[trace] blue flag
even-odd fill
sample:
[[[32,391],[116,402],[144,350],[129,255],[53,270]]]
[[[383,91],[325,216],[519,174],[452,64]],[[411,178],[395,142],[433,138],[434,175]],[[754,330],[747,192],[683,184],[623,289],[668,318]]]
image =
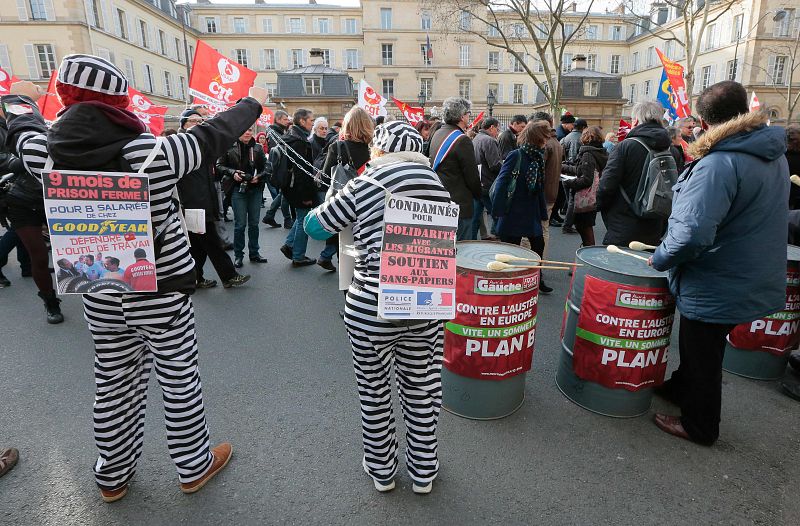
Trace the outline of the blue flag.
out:
[[[673,92],[666,73],[666,70],[662,68],[662,74],[658,89],[657,99],[665,109],[665,117],[669,116],[668,120],[673,121],[677,119],[677,108],[675,96]]]

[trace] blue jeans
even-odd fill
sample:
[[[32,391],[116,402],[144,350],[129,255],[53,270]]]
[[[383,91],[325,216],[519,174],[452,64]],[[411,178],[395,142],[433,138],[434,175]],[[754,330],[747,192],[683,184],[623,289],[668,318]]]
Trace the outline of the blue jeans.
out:
[[[338,243],[331,244],[326,243],[325,248],[321,252],[319,256],[319,261],[331,261],[333,257],[337,252],[338,248]],[[324,204],[325,200],[325,196],[326,192],[318,192],[319,202]]]
[[[272,185],[266,184],[272,198],[272,201],[266,213],[266,218],[269,219],[274,220],[278,208],[280,208],[284,219],[284,221],[291,218],[290,211],[290,206],[288,200],[284,199],[282,193]]]
[[[284,244],[292,248],[292,257],[293,261],[301,261],[305,256],[308,241],[308,237],[303,227],[303,221],[311,209],[309,208],[296,208],[296,218]]]
[[[24,274],[31,271],[31,263],[28,253],[21,240],[13,229],[9,228],[0,239],[0,271],[8,262],[8,256],[15,247],[17,251],[17,259]]]
[[[245,228],[247,228],[249,253],[250,257],[255,257],[259,255],[259,222],[262,193],[255,189],[249,189],[243,193],[238,191],[238,187],[235,187],[231,197],[232,201],[231,205],[234,213],[234,256],[237,258],[242,258],[244,253],[245,241]]]
[[[473,201],[474,205],[474,212],[472,220],[472,239],[479,240],[480,225],[483,218],[483,214],[484,210],[491,210],[491,203],[488,191],[484,190],[481,199],[476,199]],[[490,235],[496,236],[496,228],[494,218],[492,218],[491,227],[489,230]]]
[[[475,239],[472,235],[472,217],[459,217],[456,235],[456,241],[468,240]]]

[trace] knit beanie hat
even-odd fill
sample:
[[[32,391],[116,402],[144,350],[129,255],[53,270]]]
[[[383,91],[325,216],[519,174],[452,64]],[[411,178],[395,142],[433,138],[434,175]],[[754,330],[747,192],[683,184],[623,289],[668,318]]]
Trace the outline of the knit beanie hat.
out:
[[[191,116],[196,115],[202,117],[202,116],[197,110],[189,108],[185,110],[181,113],[180,122],[180,128],[184,128],[186,123]]]
[[[373,141],[373,146],[384,152],[389,153],[404,151],[408,151],[421,153],[423,148],[423,139],[417,130],[407,123],[400,121],[395,121],[379,125],[375,130]]]
[[[100,57],[82,54],[72,54],[64,57],[58,69],[56,80],[56,91],[65,107],[78,102],[99,101],[123,109],[129,105],[128,90],[128,81],[125,76],[114,64]]]

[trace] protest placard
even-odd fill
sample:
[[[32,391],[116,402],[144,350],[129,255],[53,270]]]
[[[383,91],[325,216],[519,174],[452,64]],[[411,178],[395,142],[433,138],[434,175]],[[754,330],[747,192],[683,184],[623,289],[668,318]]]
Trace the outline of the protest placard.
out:
[[[452,319],[455,315],[456,253],[455,244],[459,207],[452,203],[442,203],[391,195],[387,197],[384,215],[384,229],[381,255],[379,293],[379,316],[385,319]]]
[[[150,211],[148,176],[140,174],[130,173],[53,170],[42,174],[45,207],[59,294],[125,292],[152,292],[157,290],[154,247]]]

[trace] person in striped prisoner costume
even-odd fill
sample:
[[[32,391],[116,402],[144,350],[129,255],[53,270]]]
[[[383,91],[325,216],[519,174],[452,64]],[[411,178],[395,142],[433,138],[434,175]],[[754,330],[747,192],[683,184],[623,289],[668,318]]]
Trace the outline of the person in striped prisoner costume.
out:
[[[189,494],[199,489],[228,463],[232,449],[227,442],[211,449],[204,411],[199,373],[193,307],[190,297],[195,283],[194,263],[171,196],[178,179],[199,167],[204,158],[215,159],[259,117],[266,94],[265,90],[253,88],[249,97],[192,130],[165,138],[152,162],[143,170],[149,177],[152,226],[154,230],[158,292],[143,294],[88,294],[83,296],[85,316],[95,345],[95,372],[94,435],[100,454],[93,470],[104,501],[117,501],[125,495],[142,449],[147,383],[153,364],[163,392],[169,452],[177,467],[181,491]],[[66,108],[49,132],[34,102],[39,90],[31,82],[16,83],[0,103],[8,118],[10,142],[30,174],[40,179],[49,156],[55,168],[114,171],[137,171],[158,143],[134,114],[125,110],[128,104],[128,83],[122,72],[107,60],[87,55],[66,55],[58,70],[56,89]]]
[[[398,467],[395,421],[392,410],[390,377],[394,366],[406,432],[407,445],[405,458],[415,493],[429,493],[439,470],[436,431],[441,403],[441,379],[443,324],[440,320],[411,320],[409,326],[399,326],[378,317],[378,284],[385,198],[384,188],[392,194],[438,202],[450,202],[450,196],[422,153],[423,139],[414,128],[403,122],[391,122],[377,127],[374,135],[372,157],[365,174],[381,184],[382,188],[360,177],[351,180],[340,192],[310,213],[305,220],[305,229],[313,239],[326,239],[352,223],[356,254],[354,279],[347,293],[344,322],[351,343],[362,416],[363,468],[372,477],[377,491],[389,491],[395,487],[394,480]]]

